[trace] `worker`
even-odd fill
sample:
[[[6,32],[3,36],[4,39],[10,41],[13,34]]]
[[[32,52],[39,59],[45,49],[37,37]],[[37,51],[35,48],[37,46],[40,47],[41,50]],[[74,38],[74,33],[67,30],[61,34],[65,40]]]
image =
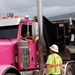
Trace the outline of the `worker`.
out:
[[[27,14],[25,17],[26,21],[28,21],[29,17]]]
[[[37,16],[34,16],[34,22],[38,22]]]
[[[26,15],[25,18],[26,25],[28,25],[29,17],[30,16]]]
[[[69,21],[69,31],[67,32],[69,32],[70,44],[71,45],[75,45],[75,21],[73,20],[72,19],[70,16]]]
[[[50,55],[48,57],[46,64],[46,70],[45,75],[63,75],[62,68],[62,61],[61,57],[57,54],[59,52],[58,47],[56,44],[53,44],[50,48]]]
[[[26,32],[24,40],[25,38],[25,40],[32,39],[31,35],[30,37],[30,32]]]
[[[45,46],[44,49],[44,54],[43,52],[44,59],[44,63],[46,63],[47,59],[47,51]]]

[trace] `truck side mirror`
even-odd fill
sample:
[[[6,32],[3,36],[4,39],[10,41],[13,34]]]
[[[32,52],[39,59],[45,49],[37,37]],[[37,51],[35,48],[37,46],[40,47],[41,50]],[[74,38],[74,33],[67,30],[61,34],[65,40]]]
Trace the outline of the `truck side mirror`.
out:
[[[39,36],[39,31],[38,22],[33,22],[32,25],[32,35],[34,39],[36,36]]]

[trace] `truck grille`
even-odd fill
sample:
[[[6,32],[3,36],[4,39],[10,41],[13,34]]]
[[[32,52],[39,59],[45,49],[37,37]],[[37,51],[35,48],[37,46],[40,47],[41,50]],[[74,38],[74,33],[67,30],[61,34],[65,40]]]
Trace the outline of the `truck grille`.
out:
[[[28,47],[28,41],[23,40],[19,40],[18,43],[18,47]]]
[[[21,41],[18,41],[18,47],[20,48],[21,52],[22,59],[20,60],[22,60],[23,68],[25,68],[29,67],[30,63],[29,62],[29,48],[28,41],[23,40],[19,40]]]
[[[22,60],[23,68],[25,68],[29,67],[30,63],[29,65],[29,48],[28,47],[24,47],[23,49],[22,47]]]

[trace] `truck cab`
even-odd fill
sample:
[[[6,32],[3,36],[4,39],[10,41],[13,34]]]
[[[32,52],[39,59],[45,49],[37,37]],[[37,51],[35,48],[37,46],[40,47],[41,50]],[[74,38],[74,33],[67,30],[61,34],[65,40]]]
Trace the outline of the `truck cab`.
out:
[[[25,19],[26,18],[3,18],[5,19],[0,19],[0,65],[4,67],[5,67],[4,65],[14,66],[16,68],[14,68],[16,71],[14,74],[19,75],[20,73],[19,71],[31,70],[34,69],[32,70],[39,68],[38,62],[39,63],[37,59],[36,60],[37,56],[37,51],[38,51],[36,47],[35,37],[32,36],[34,32],[34,30],[32,34],[32,27],[33,19],[29,19],[27,23]],[[25,35],[27,31],[30,32],[30,36],[33,38],[27,40],[23,39],[25,38]],[[13,69],[12,71],[8,71],[8,68],[7,70],[6,75],[10,75],[8,73],[12,72],[13,73]],[[4,69],[3,70],[3,71],[7,69],[6,68]],[[1,74],[1,75],[5,75],[6,74]]]

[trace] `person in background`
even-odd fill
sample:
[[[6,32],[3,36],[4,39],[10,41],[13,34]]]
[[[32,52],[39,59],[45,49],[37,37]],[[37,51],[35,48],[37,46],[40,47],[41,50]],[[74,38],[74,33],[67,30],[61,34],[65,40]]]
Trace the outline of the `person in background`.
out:
[[[47,56],[47,50],[45,46],[44,49],[44,63],[46,63],[47,59],[48,54]]]
[[[48,57],[46,64],[47,68],[46,66],[46,73],[43,75],[63,75],[62,65],[62,61],[61,57],[57,54],[59,52],[58,47],[56,44],[53,44],[50,48],[50,55]]]
[[[30,36],[30,32],[26,32],[25,37],[25,41],[27,39],[31,39],[33,37]]]
[[[75,45],[75,21],[71,18],[73,17],[70,17],[68,22],[69,26],[69,31],[68,29],[69,34],[70,42],[69,41],[70,45]]]
[[[27,16],[26,14],[25,19],[28,20],[29,18],[28,14]]]
[[[37,16],[34,16],[34,22],[38,22]]]
[[[29,15],[26,15],[25,18],[26,24],[28,24],[29,19]]]

